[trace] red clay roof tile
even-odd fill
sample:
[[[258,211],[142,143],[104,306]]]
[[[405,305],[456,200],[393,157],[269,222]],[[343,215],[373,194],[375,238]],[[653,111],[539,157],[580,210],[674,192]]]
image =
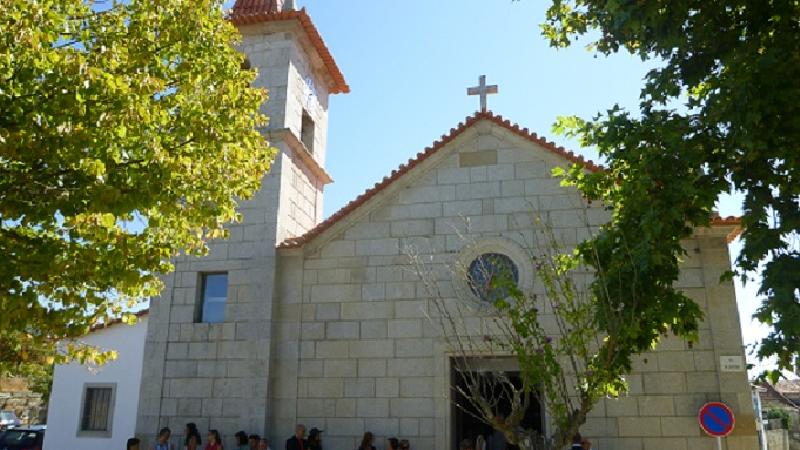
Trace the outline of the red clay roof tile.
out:
[[[733,216],[722,217],[720,216],[716,216],[711,219],[711,225],[741,225],[741,217]]]
[[[282,0],[236,0],[232,10],[234,15],[238,14],[267,13],[277,13],[282,10],[284,1]]]

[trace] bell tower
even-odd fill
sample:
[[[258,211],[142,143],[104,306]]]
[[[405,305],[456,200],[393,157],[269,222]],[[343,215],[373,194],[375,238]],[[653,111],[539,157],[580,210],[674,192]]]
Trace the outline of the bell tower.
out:
[[[247,57],[246,63],[259,72],[254,85],[269,90],[269,97],[261,109],[270,119],[262,134],[279,151],[269,172],[263,176],[261,189],[252,198],[239,204],[242,221],[229,226],[230,238],[209,243],[209,254],[201,258],[181,256],[174,259],[175,271],[162,277],[165,286],[160,296],[151,299],[137,417],[136,434],[148,448],[159,428],[169,426],[178,444],[185,423],[195,422],[199,429],[219,429],[226,446],[233,446],[232,437],[239,428],[264,435],[278,416],[272,405],[279,403],[281,390],[270,386],[276,356],[285,353],[274,338],[280,332],[281,317],[287,314],[274,300],[276,273],[280,271],[276,246],[287,238],[302,235],[322,220],[323,187],[332,181],[325,168],[329,95],[349,92],[349,88],[306,10],[296,10],[292,0],[237,0],[228,18],[243,37],[239,48]]]
[[[305,9],[295,10],[293,0],[238,0],[232,9],[231,20],[238,28],[242,36],[241,51],[247,56],[249,64],[259,72],[253,85],[269,89],[269,98],[262,110],[270,119],[264,134],[281,152],[271,173],[281,172],[277,238],[279,242],[285,238],[303,234],[321,220],[323,186],[332,181],[325,169],[329,95],[349,92],[349,87],[323,40]]]

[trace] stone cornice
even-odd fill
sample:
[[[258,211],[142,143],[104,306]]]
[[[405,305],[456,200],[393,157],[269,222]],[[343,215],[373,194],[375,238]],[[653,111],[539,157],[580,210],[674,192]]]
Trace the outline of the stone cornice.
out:
[[[279,141],[284,142],[291,151],[291,156],[302,161],[305,166],[316,176],[323,185],[333,182],[332,178],[311,154],[305,146],[295,135],[290,129],[285,128],[267,131],[266,136],[270,142]]]

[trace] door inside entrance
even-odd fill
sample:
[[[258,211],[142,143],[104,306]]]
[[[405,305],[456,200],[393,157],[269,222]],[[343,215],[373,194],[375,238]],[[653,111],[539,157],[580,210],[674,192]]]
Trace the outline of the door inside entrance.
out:
[[[504,438],[490,426],[480,419],[476,408],[464,396],[461,391],[467,392],[467,383],[465,374],[453,368],[451,372],[451,398],[455,402],[451,402],[452,432],[451,448],[458,450],[460,442],[464,439],[471,439],[474,444],[480,435],[486,442],[486,450],[518,450],[515,446],[505,443]],[[543,408],[537,397],[534,395],[521,423],[523,428],[536,431],[542,433],[544,429],[544,419]],[[511,410],[511,404],[508,398],[501,395],[494,398],[498,398],[496,414],[508,415]],[[519,372],[509,371],[504,371],[507,378],[517,387],[521,387]],[[490,376],[490,372],[470,372],[471,376]]]

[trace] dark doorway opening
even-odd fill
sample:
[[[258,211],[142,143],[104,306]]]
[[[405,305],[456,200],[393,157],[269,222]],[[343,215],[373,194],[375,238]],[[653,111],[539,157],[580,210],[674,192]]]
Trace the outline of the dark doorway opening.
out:
[[[474,444],[480,435],[487,441],[486,450],[497,450],[497,443],[493,446],[491,440],[493,433],[493,428],[481,420],[476,408],[465,398],[461,391],[466,391],[467,382],[464,373],[451,364],[451,385],[450,396],[456,402],[451,402],[452,432],[452,448],[457,450],[462,439],[471,439]],[[538,395],[532,393],[533,397],[522,421],[522,426],[527,429],[535,430],[541,434],[544,430],[544,414],[542,405],[539,400]],[[518,371],[511,371],[503,370],[506,376],[517,388],[522,386]],[[498,405],[498,412],[507,416],[511,410],[511,405],[508,399],[502,398]],[[481,370],[469,372],[474,376],[488,377],[493,372]],[[507,445],[505,450],[518,450],[515,446]]]

